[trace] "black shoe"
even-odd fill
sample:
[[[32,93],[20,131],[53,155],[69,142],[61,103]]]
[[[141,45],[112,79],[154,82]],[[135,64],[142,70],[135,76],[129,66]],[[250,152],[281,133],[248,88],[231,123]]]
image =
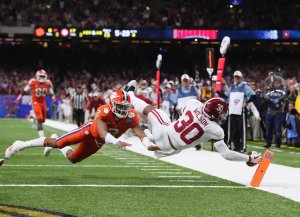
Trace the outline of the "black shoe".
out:
[[[266,148],[270,148],[272,146],[269,144],[267,144],[262,147]]]
[[[124,89],[126,92],[133,91],[134,93],[137,84],[136,80],[131,80],[125,87]]]
[[[202,147],[200,144],[198,145],[195,146],[195,147],[197,151],[200,151]]]

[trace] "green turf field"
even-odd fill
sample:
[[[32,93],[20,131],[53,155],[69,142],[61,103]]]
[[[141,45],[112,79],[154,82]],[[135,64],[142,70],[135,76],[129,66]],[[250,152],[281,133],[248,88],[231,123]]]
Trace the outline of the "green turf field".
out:
[[[277,195],[249,188],[195,171],[150,158],[128,151],[105,145],[103,149],[91,157],[78,164],[72,165],[56,149],[49,158],[43,157],[43,148],[35,148],[24,150],[8,161],[0,168],[0,216],[12,216],[8,214],[20,212],[17,208],[5,209],[1,204],[9,204],[59,212],[77,216],[132,217],[151,216],[156,217],[181,216],[186,217],[213,216],[281,216],[299,216],[299,203],[289,200]],[[37,131],[31,127],[31,123],[25,120],[16,120],[0,119],[0,155],[2,156],[8,146],[16,139],[25,140],[37,137]],[[299,150],[286,150],[276,153],[276,158],[281,158],[275,163],[280,163],[297,167],[296,158],[300,156],[289,152],[299,153]],[[63,132],[50,128],[46,128],[46,135],[53,133],[62,134]],[[249,149],[258,148],[250,145]],[[56,216],[47,214],[41,216]],[[30,210],[26,216],[30,216]]]

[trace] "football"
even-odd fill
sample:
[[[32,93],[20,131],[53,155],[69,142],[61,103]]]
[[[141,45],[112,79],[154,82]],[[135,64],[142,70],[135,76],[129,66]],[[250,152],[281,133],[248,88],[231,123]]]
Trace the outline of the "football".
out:
[[[253,167],[253,166],[257,165],[257,163],[253,163],[249,161],[246,162],[246,163],[249,167]],[[250,155],[253,153],[251,152],[246,153],[249,155]]]

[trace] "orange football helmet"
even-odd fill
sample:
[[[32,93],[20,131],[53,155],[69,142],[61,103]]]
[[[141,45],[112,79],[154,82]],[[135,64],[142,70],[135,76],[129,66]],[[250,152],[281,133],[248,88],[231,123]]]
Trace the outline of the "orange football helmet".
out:
[[[111,94],[110,99],[110,106],[112,110],[113,113],[119,118],[124,118],[127,116],[128,112],[131,107],[130,101],[130,97],[127,92],[124,91],[120,89],[117,89]]]
[[[37,71],[36,74],[36,79],[40,82],[42,83],[46,81],[47,79],[47,72],[45,70],[41,69]]]

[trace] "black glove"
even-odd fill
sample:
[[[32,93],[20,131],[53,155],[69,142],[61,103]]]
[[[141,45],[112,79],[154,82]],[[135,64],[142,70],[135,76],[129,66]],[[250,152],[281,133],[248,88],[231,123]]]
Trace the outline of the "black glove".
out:
[[[245,102],[247,102],[247,104],[254,101],[256,99],[256,95],[251,95],[249,99]]]
[[[224,99],[228,99],[228,97],[223,93],[219,91],[216,91],[216,92],[220,97]]]

